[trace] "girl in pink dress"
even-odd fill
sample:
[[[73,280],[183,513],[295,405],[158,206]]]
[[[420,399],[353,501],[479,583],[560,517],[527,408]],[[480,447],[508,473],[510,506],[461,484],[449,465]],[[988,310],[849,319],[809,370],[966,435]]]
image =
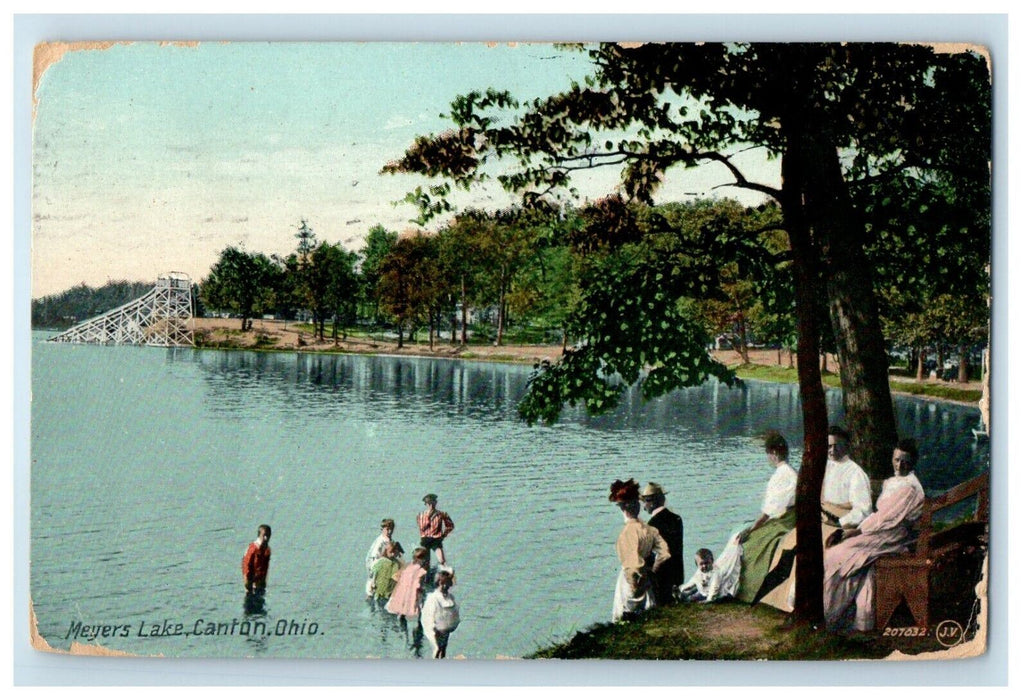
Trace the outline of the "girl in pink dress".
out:
[[[425,548],[419,547],[414,550],[412,563],[400,570],[398,582],[386,605],[387,611],[398,616],[402,621],[407,619],[418,620],[424,598],[424,579],[428,571],[429,563],[429,551]]]

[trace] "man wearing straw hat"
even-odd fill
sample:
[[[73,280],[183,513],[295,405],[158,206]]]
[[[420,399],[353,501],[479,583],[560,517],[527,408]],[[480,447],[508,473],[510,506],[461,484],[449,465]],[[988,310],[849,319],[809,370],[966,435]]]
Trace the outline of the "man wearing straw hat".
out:
[[[684,581],[683,540],[683,523],[681,517],[665,507],[666,493],[659,484],[650,481],[641,493],[641,499],[644,508],[650,515],[648,524],[657,529],[667,544],[671,558],[664,565],[654,572],[653,582],[656,601],[658,605],[665,605],[675,601],[675,593]]]

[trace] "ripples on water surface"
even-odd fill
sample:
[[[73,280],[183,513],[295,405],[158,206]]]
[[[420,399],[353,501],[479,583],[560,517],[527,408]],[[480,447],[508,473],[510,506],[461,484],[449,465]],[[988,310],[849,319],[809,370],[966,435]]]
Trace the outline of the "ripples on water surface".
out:
[[[54,647],[68,648],[71,623],[130,625],[131,635],[104,643],[133,653],[196,656],[404,657],[412,655],[390,618],[367,607],[363,597],[364,557],[383,517],[393,517],[409,557],[418,541],[415,519],[425,492],[435,492],[457,525],[445,548],[457,571],[462,623],[451,639],[450,654],[481,658],[521,656],[609,617],[617,562],[613,545],[621,526],[620,514],[606,501],[608,484],[617,477],[660,482],[670,494],[669,506],[684,517],[686,558],[699,547],[721,548],[730,534],[756,515],[769,472],[756,435],[770,427],[780,428],[793,446],[801,441],[801,419],[795,386],[756,383],[735,391],[713,383],[644,403],[634,394],[612,415],[590,419],[573,410],[551,429],[520,423],[515,410],[530,370],[525,367],[410,358],[274,354],[44,344],[38,334],[33,349],[31,583],[41,633]],[[970,441],[979,414],[967,407],[897,399],[901,432],[917,436],[925,454],[918,473],[929,491],[940,491],[986,468],[989,448]],[[243,621],[240,557],[262,521],[274,530],[265,622],[271,632],[279,619],[318,629],[314,635],[140,637],[140,624]],[[829,393],[834,418],[840,414],[840,395]]]

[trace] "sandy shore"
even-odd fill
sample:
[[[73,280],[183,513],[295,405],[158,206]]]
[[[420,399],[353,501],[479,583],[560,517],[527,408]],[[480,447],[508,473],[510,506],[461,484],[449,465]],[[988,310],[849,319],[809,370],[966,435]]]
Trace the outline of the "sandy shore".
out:
[[[215,346],[309,352],[341,352],[363,354],[399,355],[517,362],[530,364],[543,359],[556,360],[562,353],[561,346],[537,345],[455,345],[450,343],[448,334],[430,349],[427,343],[413,344],[405,341],[404,347],[398,349],[396,339],[350,338],[333,343],[327,328],[327,340],[321,341],[308,331],[300,331],[294,323],[279,321],[254,320],[251,330],[242,333],[239,320],[227,319],[197,318],[196,330],[206,335],[205,344]]]

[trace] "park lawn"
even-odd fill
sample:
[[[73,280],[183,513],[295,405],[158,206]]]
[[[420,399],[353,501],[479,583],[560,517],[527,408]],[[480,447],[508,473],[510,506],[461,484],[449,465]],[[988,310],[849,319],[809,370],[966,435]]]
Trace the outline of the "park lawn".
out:
[[[943,384],[929,383],[891,379],[890,386],[892,392],[937,398],[964,403],[975,403],[982,397],[981,390],[964,389]],[[796,369],[770,365],[748,364],[730,366],[740,378],[782,383],[794,383],[798,381]],[[839,375],[823,372],[822,379],[824,385],[836,388],[841,386]]]
[[[576,634],[569,640],[537,651],[531,658],[601,659],[788,660],[822,660],[881,659],[896,650],[911,654],[941,649],[933,638],[887,638],[874,634],[837,635],[802,626],[789,628],[786,614],[771,607],[731,601],[711,604],[681,604],[653,609],[636,621],[598,625]]]
[[[531,658],[587,659],[822,660],[883,659],[897,652],[907,655],[944,651],[934,635],[937,625],[945,621],[956,621],[963,625],[969,642],[985,633],[985,613],[981,602],[987,594],[988,569],[984,545],[969,549],[932,574],[930,586],[930,624],[928,629],[918,628],[905,604],[900,606],[883,633],[856,633],[830,634],[821,629],[790,625],[788,614],[766,605],[752,605],[732,600],[709,604],[678,604],[652,609],[633,622],[599,624],[577,633],[570,639],[538,650]],[[908,631],[923,636],[906,636]]]

